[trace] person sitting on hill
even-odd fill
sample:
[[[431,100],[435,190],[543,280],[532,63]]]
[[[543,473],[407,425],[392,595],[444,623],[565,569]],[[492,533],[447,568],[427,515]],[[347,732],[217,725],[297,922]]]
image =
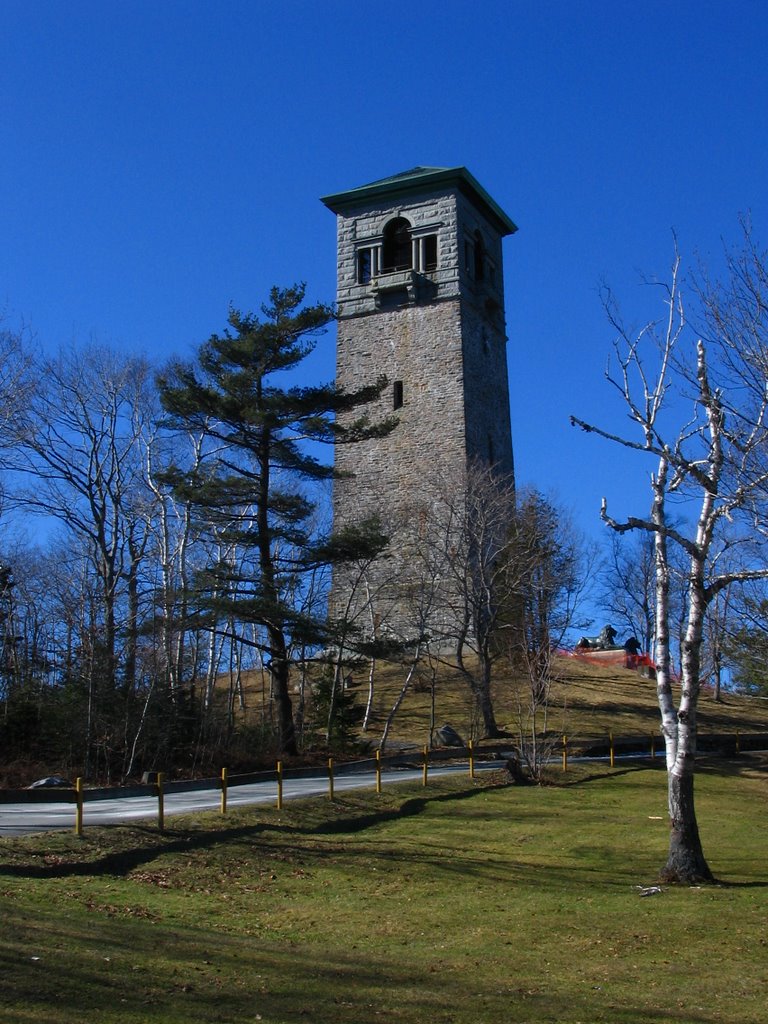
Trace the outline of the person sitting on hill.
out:
[[[642,649],[640,643],[636,637],[630,636],[624,644],[625,658],[625,667],[629,669],[637,669],[638,657]]]

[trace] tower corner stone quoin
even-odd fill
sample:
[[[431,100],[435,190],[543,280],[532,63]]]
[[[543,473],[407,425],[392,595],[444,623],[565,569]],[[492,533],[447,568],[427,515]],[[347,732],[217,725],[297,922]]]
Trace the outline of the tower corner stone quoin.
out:
[[[468,466],[479,462],[512,479],[513,473],[504,305],[502,239],[518,229],[466,168],[418,167],[369,184],[323,197],[322,202],[337,216],[337,289],[338,323],[336,380],[339,388],[352,391],[386,376],[389,385],[369,411],[372,421],[397,416],[397,425],[387,437],[335,448],[335,465],[342,475],[334,482],[333,511],[336,530],[377,515],[390,535],[409,520],[427,479],[461,482]],[[334,575],[331,599],[331,614],[343,613],[350,584],[347,572]],[[407,574],[406,553],[393,544],[385,571],[389,577]]]

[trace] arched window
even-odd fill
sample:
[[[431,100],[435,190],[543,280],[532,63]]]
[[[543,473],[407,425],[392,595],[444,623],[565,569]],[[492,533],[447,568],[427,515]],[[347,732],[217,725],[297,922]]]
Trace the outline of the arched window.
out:
[[[411,268],[413,258],[411,234],[409,222],[403,218],[395,218],[386,224],[383,234],[382,271],[386,273]]]

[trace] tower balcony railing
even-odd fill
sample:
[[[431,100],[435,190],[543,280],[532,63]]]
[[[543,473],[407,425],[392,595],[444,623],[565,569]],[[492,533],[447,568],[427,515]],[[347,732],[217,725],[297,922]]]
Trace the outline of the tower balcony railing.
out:
[[[396,270],[383,272],[369,283],[376,305],[380,307],[382,297],[392,293],[401,292],[405,293],[409,305],[433,296],[436,290],[436,284],[431,278],[411,268],[403,268]]]

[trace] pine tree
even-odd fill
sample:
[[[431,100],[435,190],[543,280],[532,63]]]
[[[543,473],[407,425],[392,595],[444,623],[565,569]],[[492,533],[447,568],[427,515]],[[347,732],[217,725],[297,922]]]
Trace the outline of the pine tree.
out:
[[[381,395],[386,379],[347,394],[330,385],[284,387],[284,374],[297,368],[313,349],[316,338],[334,318],[333,308],[322,304],[304,306],[304,285],[283,289],[273,288],[260,316],[231,309],[225,334],[213,336],[200,347],[195,364],[174,361],[158,379],[162,404],[175,428],[204,432],[208,440],[205,459],[193,472],[174,467],[168,476],[178,496],[193,504],[202,518],[240,553],[236,565],[225,559],[208,569],[200,603],[212,613],[262,627],[276,704],[279,750],[284,753],[297,752],[289,684],[291,641],[320,642],[324,617],[301,608],[302,577],[319,566],[358,558],[386,543],[374,523],[362,524],[343,536],[318,537],[314,522],[318,500],[311,495],[311,483],[334,478],[334,468],[316,457],[317,444],[344,444],[386,434],[395,421],[371,422],[363,407]],[[336,415],[359,409],[362,414],[340,426]]]

